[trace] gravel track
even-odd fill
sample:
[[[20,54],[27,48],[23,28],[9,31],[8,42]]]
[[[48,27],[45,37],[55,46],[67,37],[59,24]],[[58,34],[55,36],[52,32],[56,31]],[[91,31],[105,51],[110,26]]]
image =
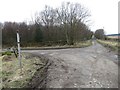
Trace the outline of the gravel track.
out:
[[[52,64],[49,68],[48,70],[48,74],[46,87],[49,88],[118,88],[118,64],[117,66],[118,59],[114,52],[111,52],[95,41],[93,41],[93,45],[85,48],[77,48],[69,49],[43,50],[26,50],[22,52],[27,52],[32,53],[37,55],[41,55],[41,54],[45,56],[51,60]]]

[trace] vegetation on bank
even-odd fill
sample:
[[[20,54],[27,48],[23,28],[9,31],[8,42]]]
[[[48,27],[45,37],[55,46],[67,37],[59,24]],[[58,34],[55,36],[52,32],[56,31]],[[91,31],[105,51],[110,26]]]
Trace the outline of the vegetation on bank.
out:
[[[11,55],[5,55],[1,57],[0,56],[0,61],[2,61],[2,65],[1,65],[0,69],[2,69],[2,73],[1,71],[0,73],[2,80],[2,88],[21,88],[26,87],[30,80],[32,80],[33,77],[36,72],[41,70],[45,65],[46,61],[34,56],[27,54],[23,53],[25,54],[22,54],[22,69],[20,69],[18,60],[13,54]]]
[[[97,40],[98,42],[104,46],[116,51],[118,51],[118,49],[120,46],[118,42],[119,41],[107,40]]]

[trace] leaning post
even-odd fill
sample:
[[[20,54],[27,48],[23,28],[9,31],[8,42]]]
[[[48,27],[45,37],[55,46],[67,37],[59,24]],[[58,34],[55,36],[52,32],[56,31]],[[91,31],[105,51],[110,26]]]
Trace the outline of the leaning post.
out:
[[[17,39],[18,51],[18,59],[21,70],[22,72],[22,68],[21,59],[21,54],[20,45],[20,41],[19,30],[17,30]]]

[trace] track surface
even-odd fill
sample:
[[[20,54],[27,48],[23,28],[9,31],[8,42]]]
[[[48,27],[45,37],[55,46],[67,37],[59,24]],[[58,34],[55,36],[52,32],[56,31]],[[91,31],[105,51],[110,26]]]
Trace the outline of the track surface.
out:
[[[25,52],[34,53],[32,54],[41,55],[41,54],[43,55],[50,59],[52,62],[52,64],[48,70],[47,84],[47,88],[117,88],[118,86],[118,69],[117,60],[118,62],[117,56],[112,52],[111,52],[95,41],[93,41],[93,45],[89,47],[83,48],[66,49],[46,50],[27,50],[23,52]]]

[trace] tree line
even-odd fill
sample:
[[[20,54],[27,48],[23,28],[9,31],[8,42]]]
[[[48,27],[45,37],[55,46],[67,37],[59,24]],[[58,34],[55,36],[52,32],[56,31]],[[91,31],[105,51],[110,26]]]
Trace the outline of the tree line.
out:
[[[93,32],[89,29],[89,25],[87,24],[89,21],[90,14],[88,10],[80,4],[76,3],[75,4],[67,2],[68,3],[62,3],[61,7],[55,9],[49,6],[45,6],[44,10],[36,14],[35,14],[34,18],[31,23],[28,24],[24,22],[19,23],[17,22],[8,22],[0,23],[0,27],[2,27],[2,40],[3,46],[5,45],[11,46],[15,46],[16,44],[16,31],[19,30],[20,37],[21,41],[21,46],[37,46],[48,45],[46,46],[55,45],[66,45],[64,44],[72,45],[78,42],[91,39]]]

